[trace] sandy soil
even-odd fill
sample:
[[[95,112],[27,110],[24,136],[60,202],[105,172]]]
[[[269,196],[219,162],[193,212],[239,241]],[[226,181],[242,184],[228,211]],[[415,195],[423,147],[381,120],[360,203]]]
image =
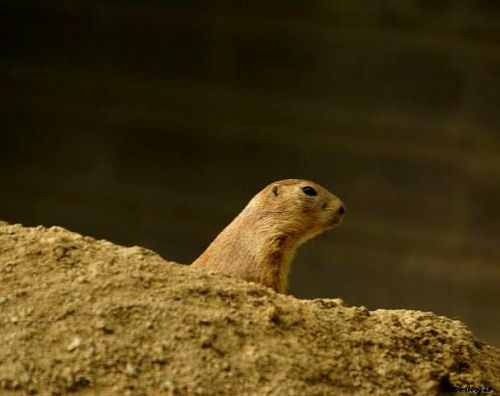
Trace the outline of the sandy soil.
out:
[[[461,322],[423,312],[400,310],[369,311],[363,307],[348,307],[340,300],[302,300],[278,294],[267,288],[219,275],[199,273],[188,267],[165,261],[154,253],[139,247],[125,248],[70,232],[61,228],[25,228],[0,222],[0,395],[42,394],[115,395],[330,395],[334,394],[387,395],[434,395],[447,393],[455,386],[491,386],[500,390],[500,351],[476,340]]]

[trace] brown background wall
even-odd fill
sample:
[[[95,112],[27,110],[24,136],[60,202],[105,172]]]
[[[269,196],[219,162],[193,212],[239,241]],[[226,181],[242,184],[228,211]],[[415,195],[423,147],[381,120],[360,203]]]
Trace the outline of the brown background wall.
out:
[[[314,179],[344,199],[349,209],[344,224],[337,230],[307,244],[300,250],[292,276],[290,292],[299,297],[341,297],[351,304],[362,304],[372,308],[405,308],[429,310],[466,321],[480,337],[500,346],[500,3],[493,1],[366,1],[254,2],[237,6],[228,1],[172,2],[109,1],[105,2],[3,1],[1,5],[0,117],[0,219],[32,225],[58,225],[118,243],[144,245],[175,261],[190,263],[261,187],[274,180],[293,177]]]

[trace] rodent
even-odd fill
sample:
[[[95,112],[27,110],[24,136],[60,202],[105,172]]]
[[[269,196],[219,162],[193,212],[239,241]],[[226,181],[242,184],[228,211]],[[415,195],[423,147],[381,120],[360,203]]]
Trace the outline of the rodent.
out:
[[[280,293],[285,293],[290,266],[298,247],[306,241],[338,225],[343,217],[346,208],[341,200],[326,189],[311,181],[296,179],[288,179],[271,183],[253,197],[247,205],[231,223],[219,234],[202,254],[192,263],[193,267],[227,274],[234,277],[258,283],[271,288]]]

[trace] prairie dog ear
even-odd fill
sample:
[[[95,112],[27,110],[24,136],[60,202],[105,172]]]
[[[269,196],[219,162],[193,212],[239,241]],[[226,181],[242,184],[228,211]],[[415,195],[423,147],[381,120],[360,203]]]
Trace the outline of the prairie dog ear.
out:
[[[274,196],[278,196],[279,194],[279,187],[278,185],[274,185],[271,190]]]

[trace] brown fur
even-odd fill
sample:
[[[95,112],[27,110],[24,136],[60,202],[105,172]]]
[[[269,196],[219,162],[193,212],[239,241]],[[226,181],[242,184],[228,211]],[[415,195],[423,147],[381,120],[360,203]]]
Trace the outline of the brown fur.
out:
[[[289,269],[297,248],[306,241],[337,225],[341,221],[342,215],[339,211],[343,206],[342,202],[327,190],[312,181],[289,179],[272,183],[256,194],[242,211],[215,239],[199,258],[192,263],[194,267],[222,272],[235,277],[262,284],[282,293],[286,291]],[[305,186],[312,186],[317,192],[317,196],[307,196],[301,188]]]

